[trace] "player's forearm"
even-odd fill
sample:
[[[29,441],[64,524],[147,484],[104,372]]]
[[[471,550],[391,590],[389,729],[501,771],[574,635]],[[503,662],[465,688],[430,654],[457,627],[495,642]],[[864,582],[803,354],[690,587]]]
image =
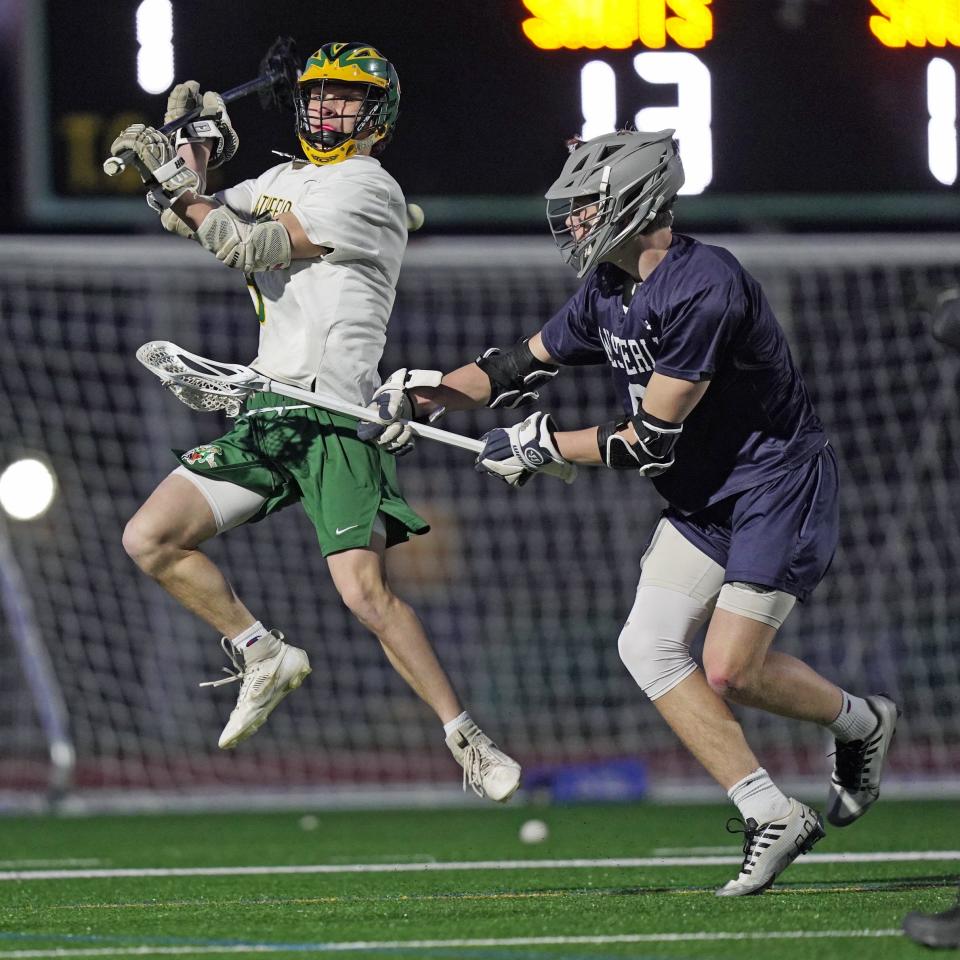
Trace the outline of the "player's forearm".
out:
[[[188,168],[193,170],[198,176],[200,182],[199,192],[204,193],[206,189],[207,165],[213,148],[208,140],[182,143],[177,151],[178,156],[184,159]]]
[[[188,167],[196,172],[200,180],[199,193],[190,192],[184,193],[173,205],[174,212],[195,231],[200,225],[211,210],[215,209],[218,204],[202,195],[206,185],[207,164],[211,153],[211,145],[205,141],[183,143],[178,150],[178,155],[184,159]]]
[[[448,411],[467,410],[473,409],[486,405],[490,397],[490,379],[476,363],[470,363],[443,376],[440,386],[433,388],[420,388],[410,391],[416,404],[417,416],[427,416],[437,409],[442,407]]]
[[[536,398],[538,387],[550,381],[557,373],[558,367],[543,345],[539,332],[527,340],[522,341],[510,349],[490,348],[477,360],[445,375],[439,387],[412,391],[418,415],[426,416],[441,408],[448,410],[468,410],[482,406],[499,407],[514,407]]]
[[[604,465],[598,440],[598,432],[600,428],[595,426],[575,431],[556,432],[553,436],[554,442],[562,456],[568,461],[581,465]],[[630,444],[637,443],[637,434],[632,424],[628,423],[616,434],[622,437]]]
[[[186,193],[172,204],[172,210],[195,232],[210,212],[220,206],[217,202],[205,197],[191,193]]]
[[[582,465],[601,465],[602,461],[597,436],[598,428],[595,426],[575,431],[558,431],[553,434],[553,440],[559,452],[566,461]]]

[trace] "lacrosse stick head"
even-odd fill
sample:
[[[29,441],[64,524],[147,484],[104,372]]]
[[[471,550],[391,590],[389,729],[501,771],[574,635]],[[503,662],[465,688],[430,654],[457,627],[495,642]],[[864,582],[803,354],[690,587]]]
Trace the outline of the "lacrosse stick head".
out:
[[[273,80],[270,84],[259,91],[260,105],[265,109],[272,107],[293,110],[295,93],[299,78],[299,65],[295,42],[291,37],[278,37],[261,60],[259,76]]]
[[[237,417],[246,397],[255,390],[257,375],[251,370],[241,365],[212,361],[193,354],[168,341],[152,341],[141,346],[136,353],[137,360],[158,377],[166,388],[190,408],[202,412],[222,411],[229,417]]]

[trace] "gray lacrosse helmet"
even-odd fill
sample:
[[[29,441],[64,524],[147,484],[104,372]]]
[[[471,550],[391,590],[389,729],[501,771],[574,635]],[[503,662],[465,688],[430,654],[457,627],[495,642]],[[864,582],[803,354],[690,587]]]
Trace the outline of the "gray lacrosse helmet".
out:
[[[596,265],[609,259],[618,247],[648,225],[660,210],[672,201],[685,181],[673,128],[656,132],[620,131],[602,135],[574,146],[559,177],[546,194],[548,223],[564,260],[574,266],[580,278]],[[577,223],[583,228],[580,238],[574,238],[570,222]]]

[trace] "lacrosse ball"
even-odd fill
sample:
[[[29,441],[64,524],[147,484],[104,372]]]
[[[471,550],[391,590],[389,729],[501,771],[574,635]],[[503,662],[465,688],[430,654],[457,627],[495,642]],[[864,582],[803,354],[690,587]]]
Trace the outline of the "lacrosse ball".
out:
[[[406,205],[408,231],[413,232],[418,230],[423,226],[425,219],[425,215],[423,209],[417,204],[411,203]]]
[[[544,821],[537,819],[532,819],[524,822],[521,827],[519,833],[520,840],[524,843],[529,844],[541,843],[548,838],[549,832],[547,825]]]

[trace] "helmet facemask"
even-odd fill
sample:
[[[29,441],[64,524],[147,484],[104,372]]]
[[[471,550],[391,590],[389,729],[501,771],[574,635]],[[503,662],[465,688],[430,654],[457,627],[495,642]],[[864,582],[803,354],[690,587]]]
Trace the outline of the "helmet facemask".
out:
[[[321,151],[333,151],[350,140],[357,141],[357,152],[369,152],[363,145],[363,141],[385,123],[387,100],[384,91],[371,84],[360,83],[347,85],[340,81],[322,79],[303,86],[297,98],[298,131],[300,138]],[[352,130],[311,130],[310,100],[318,100],[321,105],[328,95],[328,85],[338,88],[348,86],[358,93],[358,98],[351,92],[329,98],[341,100],[343,105],[355,99],[360,99],[360,107],[355,114],[344,112],[325,117],[314,114],[314,125],[325,120],[353,120]]]
[[[397,121],[400,96],[399,80],[393,66],[374,48],[366,43],[327,43],[309,57],[300,78],[295,102],[297,134],[306,158],[315,165],[335,164],[358,153],[377,155],[390,140]],[[324,100],[355,100],[360,102],[355,114],[352,106],[338,105],[340,113],[322,117]],[[314,99],[314,127],[333,121],[336,126],[348,125],[348,118],[354,120],[350,130],[312,130],[309,110]]]
[[[613,197],[595,194],[576,197],[548,200],[547,215],[551,232],[565,262],[577,268],[590,257],[597,232],[608,217]]]
[[[672,129],[655,133],[621,131],[574,144],[560,177],[547,192],[547,216],[551,231],[565,261],[575,267],[580,277],[602,262],[616,262],[626,246],[652,222],[659,211],[669,205],[683,184],[683,174]]]

